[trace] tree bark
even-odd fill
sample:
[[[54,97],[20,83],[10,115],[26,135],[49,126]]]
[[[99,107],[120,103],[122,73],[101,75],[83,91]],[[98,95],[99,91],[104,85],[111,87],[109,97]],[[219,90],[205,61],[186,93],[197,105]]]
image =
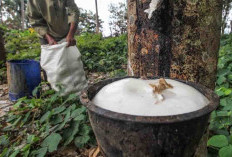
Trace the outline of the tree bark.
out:
[[[96,33],[98,34],[100,31],[99,21],[98,10],[98,5],[97,0],[95,0],[96,14]]]
[[[216,80],[218,54],[220,39],[222,12],[222,0],[216,0],[212,1],[208,0],[128,0],[128,46],[129,50],[128,69],[128,74],[134,76],[142,76],[151,77],[158,76],[176,78],[190,81],[202,84],[209,88],[214,89]],[[206,156],[207,151],[206,147],[207,137],[202,144],[204,148],[199,148],[205,152],[201,152],[196,156]]]
[[[3,6],[1,5],[3,5],[2,0],[0,0],[0,21],[2,25],[3,23],[3,17],[2,10]]]
[[[230,22],[230,35],[232,32],[232,19]]]
[[[5,62],[6,60],[6,53],[4,45],[3,34],[2,30],[0,28],[0,62]]]
[[[25,9],[24,4],[25,6],[24,0],[21,0],[21,29],[24,30],[25,26],[25,10],[24,7]]]

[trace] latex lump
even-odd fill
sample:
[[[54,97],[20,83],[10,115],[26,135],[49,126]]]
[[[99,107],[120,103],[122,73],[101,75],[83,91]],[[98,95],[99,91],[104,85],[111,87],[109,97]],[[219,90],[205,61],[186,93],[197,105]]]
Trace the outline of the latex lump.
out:
[[[156,104],[164,100],[165,99],[163,95],[162,94],[163,91],[167,89],[173,88],[173,86],[165,81],[166,80],[162,78],[159,80],[159,84],[158,85],[154,84],[150,84],[150,85],[153,89],[153,92],[156,99],[156,103],[155,101]]]

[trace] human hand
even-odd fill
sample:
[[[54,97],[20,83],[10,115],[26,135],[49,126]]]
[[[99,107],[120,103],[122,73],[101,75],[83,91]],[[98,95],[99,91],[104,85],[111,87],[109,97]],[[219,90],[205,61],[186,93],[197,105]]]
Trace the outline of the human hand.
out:
[[[48,34],[45,35],[45,36],[47,40],[49,45],[56,45],[57,43],[54,39],[53,37],[52,37]]]
[[[74,46],[76,45],[76,41],[73,35],[68,34],[66,38],[66,40],[67,44],[68,42],[67,47]]]

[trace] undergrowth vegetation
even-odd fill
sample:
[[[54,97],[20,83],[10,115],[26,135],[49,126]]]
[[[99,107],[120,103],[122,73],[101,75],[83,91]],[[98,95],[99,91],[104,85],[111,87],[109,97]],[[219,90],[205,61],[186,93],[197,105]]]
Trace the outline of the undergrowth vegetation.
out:
[[[80,36],[76,36],[77,46],[80,51],[81,52],[85,70],[88,72],[111,72],[116,70],[125,69],[127,62],[127,35],[123,35],[116,37],[103,38],[102,35],[93,34],[85,33]],[[8,53],[7,60],[22,59],[32,59],[39,60],[41,51],[40,47],[40,43],[38,38],[35,33],[32,29],[24,31],[14,30],[9,30],[3,27],[5,34],[5,46]]]
[[[41,91],[41,86],[33,91],[34,97],[30,99],[26,98],[22,98],[16,103],[8,114],[1,119],[0,128],[0,157],[17,157],[15,156],[32,157],[36,156],[38,157],[42,157],[57,150],[58,147],[62,147],[67,146],[71,144],[75,144],[77,148],[81,148],[95,143],[95,138],[94,138],[86,112],[86,108],[81,105],[80,104],[76,94],[70,95],[68,97],[64,97],[60,96],[60,93],[56,93],[52,90],[47,90],[40,93],[41,97],[37,97],[38,90]]]
[[[7,58],[8,60],[21,59],[32,59],[39,60],[41,50],[40,49],[40,44],[36,34],[32,29],[30,30],[21,31],[19,30],[8,30],[7,28],[3,28],[3,29],[5,33],[4,37],[5,39],[5,46],[7,54]]]
[[[127,63],[127,36],[123,35],[119,37],[107,38],[104,39],[101,35],[91,34],[85,34],[78,37],[76,37],[77,41],[77,45],[82,55],[83,63],[84,61],[85,68],[87,71],[96,72],[109,72],[124,68]]]
[[[0,61],[0,85],[6,83],[7,81],[6,80],[7,76],[7,72],[5,71],[7,71],[6,64],[2,61]]]
[[[216,93],[220,96],[221,100],[220,101],[220,105],[217,111],[213,112],[210,125],[211,135],[215,135],[210,138],[208,142],[209,150],[209,156],[212,157],[218,157],[216,156],[225,157],[232,157],[232,35],[227,35],[222,37],[221,44],[220,52],[219,54],[218,71]]]

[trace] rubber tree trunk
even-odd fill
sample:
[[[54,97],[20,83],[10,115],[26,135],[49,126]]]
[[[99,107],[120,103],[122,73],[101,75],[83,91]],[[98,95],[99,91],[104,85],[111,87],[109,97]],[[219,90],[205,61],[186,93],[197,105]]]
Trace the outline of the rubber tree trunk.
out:
[[[24,0],[21,0],[21,29],[24,30],[25,26],[25,7],[24,4],[25,6]]]
[[[97,0],[95,0],[96,14],[96,33],[98,34],[100,31],[99,21],[98,10],[98,4]]]
[[[0,1],[0,23],[3,24],[3,17],[2,10],[3,6],[1,5],[3,5],[3,1],[1,0]]]
[[[147,76],[145,77],[161,76],[181,79],[196,82],[206,86],[214,90],[215,86],[217,68],[218,52],[219,48],[221,27],[222,13],[222,0],[140,0],[128,0],[128,46],[129,50],[128,69],[128,74],[135,76]],[[199,148],[204,152],[200,152],[198,156],[206,156],[206,145],[207,137],[202,144],[204,148]]]
[[[1,29],[0,30],[0,62],[3,62],[1,61],[5,62],[6,60],[6,53],[4,45],[3,33]]]

